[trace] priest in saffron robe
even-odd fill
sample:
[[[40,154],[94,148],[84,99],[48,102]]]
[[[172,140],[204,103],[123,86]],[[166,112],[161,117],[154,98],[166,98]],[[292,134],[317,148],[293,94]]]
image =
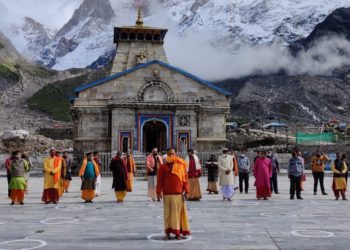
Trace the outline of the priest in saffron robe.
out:
[[[200,185],[200,181],[201,171],[202,171],[200,162],[198,156],[194,153],[193,149],[189,149],[188,151],[188,155],[185,160],[188,166],[188,174],[190,191],[188,200],[193,201],[199,201],[202,197]]]
[[[44,160],[44,169],[43,167],[44,175],[44,189],[42,197],[42,201],[46,203],[47,204],[51,202],[55,203],[56,205],[59,200],[59,183],[61,171],[61,168],[62,160],[56,156],[56,149],[52,148],[50,151],[50,156]]]
[[[26,160],[21,158],[21,154],[19,151],[15,151],[12,155],[16,155],[15,159],[11,161],[10,168],[11,179],[10,183],[11,195],[10,193],[11,199],[11,205],[14,205],[16,201],[17,202],[22,205],[24,200],[25,192],[27,185],[25,178],[25,174],[30,171],[29,170],[29,164]]]
[[[189,185],[187,173],[187,166],[186,161],[176,156],[175,149],[171,148],[167,153],[166,163],[162,164],[159,169],[157,179],[157,195],[159,200],[163,198],[164,225],[165,233],[164,240],[170,240],[171,234],[175,234],[175,239],[179,240],[190,234],[190,232],[185,199],[187,199],[189,194]]]
[[[64,178],[66,170],[66,163],[62,156],[62,155],[61,151],[56,151],[56,157],[58,157],[61,161],[61,170],[59,184],[59,197],[61,197],[63,195],[64,191]]]
[[[266,157],[266,152],[262,150],[261,152],[260,150],[260,156],[256,160],[254,164],[254,172],[256,191],[256,195],[257,199],[259,199],[263,198],[264,200],[268,200],[268,197],[271,197],[271,192],[270,179],[272,176],[272,163],[270,159]]]
[[[128,178],[127,183],[127,190],[128,192],[132,192],[133,188],[133,185],[134,177],[136,173],[136,165],[135,161],[131,152],[126,155],[126,164],[128,173],[127,178]]]
[[[92,203],[92,201],[95,197],[96,177],[100,175],[99,170],[98,164],[92,159],[92,152],[87,152],[86,157],[83,161],[82,165],[79,172],[79,176],[81,177],[82,181],[81,187],[82,193],[82,199],[85,200],[85,203]]]
[[[110,165],[110,170],[112,171],[113,175],[113,183],[112,188],[114,188],[116,197],[117,199],[117,203],[123,203],[127,193],[127,187],[128,177],[127,168],[124,160],[122,157],[122,152],[118,151],[115,157],[111,160]]]

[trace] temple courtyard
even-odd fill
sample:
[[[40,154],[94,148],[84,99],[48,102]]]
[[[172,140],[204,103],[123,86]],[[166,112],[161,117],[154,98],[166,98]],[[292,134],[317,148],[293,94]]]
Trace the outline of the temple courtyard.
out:
[[[7,186],[6,179],[2,178],[0,185],[0,249],[125,249],[338,249],[350,249],[350,201],[335,201],[331,188],[332,177],[326,177],[325,184],[329,196],[314,195],[312,190],[313,180],[309,177],[305,185],[305,190],[302,195],[305,200],[290,200],[288,192],[289,188],[289,182],[286,176],[279,177],[280,195],[275,195],[268,201],[256,201],[255,196],[255,190],[253,186],[253,178],[250,179],[250,187],[249,194],[236,194],[231,202],[221,202],[221,195],[209,195],[204,192],[206,187],[206,177],[201,178],[203,198],[200,202],[187,202],[191,229],[191,237],[182,242],[174,241],[162,242],[163,228],[162,203],[150,202],[147,197],[147,182],[141,179],[136,180],[133,193],[129,193],[124,204],[117,204],[111,187],[112,178],[102,178],[102,195],[96,198],[92,204],[82,203],[80,189],[80,178],[74,178],[69,193],[64,194],[59,204],[44,205],[41,201],[43,179],[38,177],[31,177],[30,182],[29,192],[25,199],[25,205],[9,206],[10,202],[7,198]]]

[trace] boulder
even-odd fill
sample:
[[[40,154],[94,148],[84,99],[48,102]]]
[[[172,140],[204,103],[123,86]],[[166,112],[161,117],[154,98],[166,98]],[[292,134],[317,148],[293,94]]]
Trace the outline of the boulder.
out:
[[[27,139],[29,136],[29,132],[26,130],[5,130],[1,138],[4,140],[21,139]]]

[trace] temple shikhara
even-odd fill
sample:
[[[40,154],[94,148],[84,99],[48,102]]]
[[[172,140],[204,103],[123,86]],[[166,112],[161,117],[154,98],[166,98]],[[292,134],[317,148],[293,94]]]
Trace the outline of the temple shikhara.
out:
[[[114,39],[117,49],[110,76],[82,86],[75,89],[75,99],[72,105],[72,114],[74,122],[75,131],[74,148],[81,151],[97,150],[105,152],[120,150],[124,152],[130,151],[145,152],[150,152],[153,147],[157,147],[162,151],[170,147],[174,147],[181,151],[186,151],[190,148],[194,148],[200,151],[218,150],[226,143],[226,133],[225,120],[230,108],[229,93],[221,89],[209,82],[201,79],[179,68],[169,65],[163,45],[168,30],[144,26],[140,8],[138,18],[134,26],[114,27]]]

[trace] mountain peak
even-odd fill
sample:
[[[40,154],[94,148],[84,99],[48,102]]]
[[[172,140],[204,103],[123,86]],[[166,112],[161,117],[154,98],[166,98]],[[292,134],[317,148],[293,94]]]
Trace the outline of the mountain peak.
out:
[[[110,23],[110,22],[114,16],[114,12],[111,5],[109,0],[84,0],[82,4],[75,10],[71,19],[57,32],[56,37],[61,37],[69,32],[76,26],[80,23],[86,21],[90,19],[98,19],[104,23]]]

